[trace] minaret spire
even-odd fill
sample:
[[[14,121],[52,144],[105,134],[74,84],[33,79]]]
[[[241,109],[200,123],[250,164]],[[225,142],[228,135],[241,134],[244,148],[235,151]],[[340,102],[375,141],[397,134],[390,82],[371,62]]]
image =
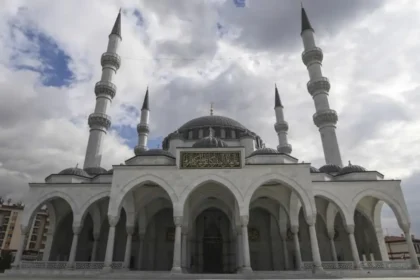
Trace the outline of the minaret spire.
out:
[[[323,53],[321,49],[316,46],[315,41],[314,31],[311,26],[305,10],[302,7],[302,31],[301,36],[303,41],[304,49],[302,56],[303,62],[306,66],[309,74],[310,80],[307,85],[308,92],[310,93],[314,100],[316,112],[313,116],[313,120],[315,124],[319,129],[323,146],[324,154],[326,163],[342,166],[342,160],[336,134],[336,126],[338,119],[337,113],[334,110],[330,109],[328,98],[330,87],[330,81],[325,77],[323,77],[322,70]]]
[[[276,84],[275,85],[275,108],[279,107],[283,107],[278,91]]]
[[[146,92],[144,99],[141,111],[140,123],[137,125],[138,139],[138,145],[134,148],[134,152],[136,155],[140,155],[144,151],[148,150],[147,144],[148,140],[149,128],[148,123],[149,125],[149,116],[150,112],[149,107],[149,91],[148,86]]]
[[[292,147],[288,142],[287,133],[288,135],[288,128],[289,128],[288,124],[284,119],[283,106],[281,102],[280,96],[276,84],[275,87],[275,106],[276,122],[274,126],[278,136],[279,146],[278,144],[277,149],[280,153],[289,154],[292,152]]]
[[[119,13],[109,38],[107,50],[101,57],[102,73],[101,80],[95,84],[96,104],[94,111],[88,118],[88,123],[90,127],[90,132],[83,169],[86,169],[100,167],[102,156],[102,146],[103,138],[111,125],[111,118],[106,114],[107,109],[115,95],[117,90],[116,85],[112,83],[113,78],[120,67],[121,63],[120,57],[117,53],[118,48],[121,41],[121,13]]]
[[[306,12],[303,6],[302,1],[301,4],[301,25],[302,33],[306,30],[312,30],[314,33],[314,29],[312,27]]]
[[[110,35],[114,34],[115,35],[119,36],[122,40],[121,31],[121,8],[120,8],[119,12],[113,27]]]

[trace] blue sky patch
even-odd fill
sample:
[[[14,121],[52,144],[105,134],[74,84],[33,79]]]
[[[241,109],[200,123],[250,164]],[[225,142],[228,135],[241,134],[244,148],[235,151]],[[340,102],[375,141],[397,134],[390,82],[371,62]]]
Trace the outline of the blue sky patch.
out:
[[[16,49],[16,52],[11,57],[12,68],[21,69],[37,72],[41,75],[41,83],[46,86],[58,87],[67,86],[72,82],[73,74],[69,67],[69,62],[71,58],[63,51],[51,37],[30,28],[26,29],[18,26],[11,23],[10,27],[12,38],[16,39],[17,32],[22,34],[29,41],[39,48],[33,49],[34,48],[26,49]],[[24,63],[25,59],[25,56],[29,56],[33,59],[37,60],[41,63],[41,67],[36,67]]]

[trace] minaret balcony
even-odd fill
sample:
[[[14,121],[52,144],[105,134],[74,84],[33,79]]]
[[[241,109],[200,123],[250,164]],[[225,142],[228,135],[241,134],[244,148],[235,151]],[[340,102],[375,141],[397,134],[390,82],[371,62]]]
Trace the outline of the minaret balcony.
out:
[[[279,153],[286,154],[291,154],[292,150],[292,146],[289,144],[281,144],[283,145],[279,145],[277,146],[277,150]]]
[[[148,134],[150,132],[149,128],[150,127],[146,124],[139,123],[137,126],[137,132],[140,134]]]
[[[328,110],[317,112],[313,115],[313,120],[315,124],[318,128],[328,125],[334,125],[337,123],[338,119],[338,117],[336,111],[329,109]]]
[[[321,77],[313,80],[310,80],[307,84],[307,89],[309,93],[313,96],[317,93],[322,92],[328,93],[330,89],[330,83],[327,77]]]
[[[111,125],[111,117],[106,114],[100,113],[93,113],[91,114],[90,114],[88,119],[88,123],[91,129],[103,129],[108,130]]]
[[[110,82],[106,81],[100,81],[95,84],[95,92],[96,96],[98,96],[103,95],[108,96],[112,99],[114,98],[116,93],[117,89],[116,85]]]
[[[121,63],[121,59],[119,55],[115,53],[107,52],[106,52],[102,54],[101,59],[101,63],[102,67],[112,67],[116,70],[118,70],[120,67]]]
[[[321,48],[315,47],[308,50],[305,50],[302,54],[302,60],[305,65],[308,66],[313,63],[316,62],[321,63],[323,60],[323,53]]]
[[[274,127],[276,132],[278,133],[281,132],[287,132],[289,128],[289,127],[288,123],[284,121],[285,122],[279,122],[275,123]]]

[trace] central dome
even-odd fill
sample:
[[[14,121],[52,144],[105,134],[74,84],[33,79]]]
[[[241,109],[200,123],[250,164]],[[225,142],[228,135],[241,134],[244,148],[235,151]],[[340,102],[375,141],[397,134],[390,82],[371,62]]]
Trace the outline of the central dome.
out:
[[[196,128],[211,127],[227,127],[234,128],[242,130],[246,130],[246,129],[243,125],[236,121],[230,118],[222,116],[208,115],[210,116],[204,116],[193,119],[189,121],[183,125],[177,130],[181,132],[183,131]]]

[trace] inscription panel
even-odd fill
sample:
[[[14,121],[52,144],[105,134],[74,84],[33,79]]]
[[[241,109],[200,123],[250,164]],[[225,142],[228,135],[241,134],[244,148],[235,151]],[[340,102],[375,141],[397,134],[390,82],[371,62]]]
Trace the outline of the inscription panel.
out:
[[[222,169],[237,168],[241,168],[241,151],[231,151],[229,152],[222,151],[218,152],[180,152],[180,168],[185,169]]]

